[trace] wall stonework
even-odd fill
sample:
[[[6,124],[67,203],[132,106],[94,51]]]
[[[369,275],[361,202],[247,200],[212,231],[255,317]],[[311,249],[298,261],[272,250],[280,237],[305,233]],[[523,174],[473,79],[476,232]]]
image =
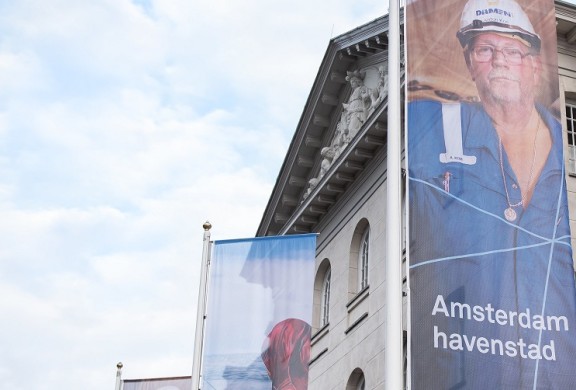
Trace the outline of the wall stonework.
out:
[[[361,368],[365,375],[367,388],[383,388],[381,383],[376,383],[382,376],[377,374],[383,369],[384,345],[384,315],[382,306],[385,278],[384,258],[385,254],[385,210],[381,201],[385,197],[386,189],[385,181],[375,180],[383,174],[382,166],[367,174],[368,180],[356,188],[347,203],[352,207],[344,208],[327,218],[328,222],[322,227],[318,242],[317,259],[329,258],[331,262],[332,271],[329,330],[319,337],[314,337],[311,355],[312,359],[328,347],[328,351],[311,364],[309,389],[345,389],[349,377],[356,368]],[[369,220],[370,228],[369,272],[369,287],[352,298],[348,290],[349,280],[350,248],[357,224],[363,219]]]

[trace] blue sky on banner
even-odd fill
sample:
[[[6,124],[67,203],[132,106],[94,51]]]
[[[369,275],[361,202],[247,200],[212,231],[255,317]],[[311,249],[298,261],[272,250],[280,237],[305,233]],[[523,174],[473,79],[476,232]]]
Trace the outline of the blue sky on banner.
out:
[[[124,379],[190,375],[202,239],[201,225],[207,218],[214,224],[213,239],[253,236],[329,39],[386,13],[386,2],[333,0],[250,1],[118,0],[72,1],[0,0],[0,283],[0,310],[3,320],[0,338],[0,384],[7,389],[75,389],[81,382],[84,389],[113,389],[116,362],[124,362]]]
[[[241,337],[234,336],[229,339],[212,339],[211,350],[216,354],[244,352],[255,345],[260,353],[264,336],[270,332],[270,327],[288,318],[297,318],[311,324],[313,275],[314,264],[310,260],[314,258],[316,237],[311,234],[295,236],[288,238],[259,238],[251,240],[231,240],[217,241],[212,261],[210,297],[220,297],[216,302],[209,302],[209,307],[217,307],[219,311],[209,310],[208,327],[220,328],[219,334],[232,335],[230,329],[248,329],[259,324],[261,329],[257,329],[256,343],[248,337],[248,332]],[[252,306],[259,312],[247,317],[246,308]],[[253,298],[247,302],[247,297]],[[286,278],[286,274],[293,277]]]

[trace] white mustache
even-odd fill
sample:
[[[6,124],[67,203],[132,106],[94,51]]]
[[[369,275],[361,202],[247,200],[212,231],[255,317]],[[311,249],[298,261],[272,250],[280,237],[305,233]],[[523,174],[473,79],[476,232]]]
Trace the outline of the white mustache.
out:
[[[501,70],[493,70],[488,74],[488,78],[490,81],[494,79],[504,79],[512,81],[519,81],[519,79],[516,75],[512,74],[509,72]]]

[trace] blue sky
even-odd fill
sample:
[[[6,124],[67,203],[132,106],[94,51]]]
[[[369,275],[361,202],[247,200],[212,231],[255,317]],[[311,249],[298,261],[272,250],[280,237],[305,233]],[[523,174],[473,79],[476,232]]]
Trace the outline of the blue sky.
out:
[[[124,378],[190,375],[191,371],[203,221],[211,220],[213,240],[253,236],[330,38],[379,17],[388,10],[385,3],[363,1],[282,0],[278,1],[114,0],[74,1],[0,0],[0,287],[2,322],[0,337],[0,389],[114,389],[116,362],[124,362]]]

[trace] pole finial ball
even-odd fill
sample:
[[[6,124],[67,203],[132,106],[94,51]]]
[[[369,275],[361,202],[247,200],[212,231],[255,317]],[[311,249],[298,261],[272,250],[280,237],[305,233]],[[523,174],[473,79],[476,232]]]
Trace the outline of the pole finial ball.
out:
[[[206,231],[210,230],[212,226],[210,222],[208,221],[206,221],[203,225],[204,230]]]
[[[118,369],[122,369],[123,365],[122,362],[118,362],[120,363],[117,363],[117,367]]]

